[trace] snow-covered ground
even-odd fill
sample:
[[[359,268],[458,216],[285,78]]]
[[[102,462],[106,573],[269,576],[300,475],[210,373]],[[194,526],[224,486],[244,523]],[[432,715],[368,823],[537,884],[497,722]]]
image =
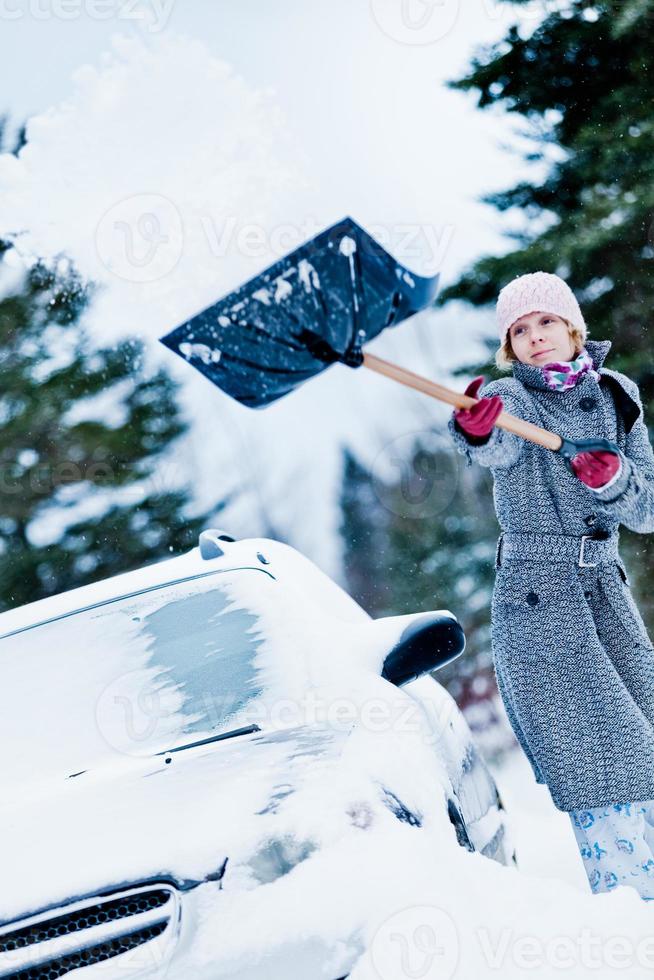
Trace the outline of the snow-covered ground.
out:
[[[524,980],[526,975],[549,980],[560,978],[620,977],[643,978],[651,976],[654,965],[654,924],[651,908],[632,888],[620,887],[610,894],[591,895],[568,815],[554,808],[547,788],[536,783],[526,757],[517,747],[500,766],[490,766],[511,820],[511,830],[520,870],[502,867],[475,854],[466,854],[445,889],[439,886],[428,864],[416,859],[409,873],[398,871],[394,911],[370,930],[369,946],[351,975],[352,980],[407,980],[414,977],[436,977],[450,980],[477,980],[499,976]]]
[[[568,815],[555,807],[546,786],[537,783],[526,756],[515,742],[515,748],[504,755],[501,765],[489,764],[511,819],[512,829],[520,870],[530,875],[564,881],[586,894],[590,894],[590,889]]]

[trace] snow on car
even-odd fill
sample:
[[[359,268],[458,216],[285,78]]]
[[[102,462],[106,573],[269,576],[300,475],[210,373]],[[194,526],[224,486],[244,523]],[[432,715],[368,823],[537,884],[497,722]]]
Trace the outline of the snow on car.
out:
[[[0,617],[0,713],[4,751],[1,808],[0,977],[39,980],[73,973],[90,977],[166,976],[172,980],[228,977],[232,980],[345,977],[364,951],[366,922],[377,897],[397,887],[384,871],[427,858],[445,890],[447,869],[472,852],[511,867],[516,862],[497,788],[454,701],[430,671],[458,656],[466,644],[459,623],[447,609],[375,620],[313,563],[289,546],[269,539],[236,540],[209,530],[190,553],[4,613]]]

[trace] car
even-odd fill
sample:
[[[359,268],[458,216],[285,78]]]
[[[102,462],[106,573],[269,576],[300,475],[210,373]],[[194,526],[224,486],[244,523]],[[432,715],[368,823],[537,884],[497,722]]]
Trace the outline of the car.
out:
[[[453,612],[442,610],[374,619],[313,562],[284,542],[263,538],[236,539],[220,529],[207,529],[190,552],[0,614],[0,716],[3,728],[0,918],[0,978],[35,980],[65,976],[124,978],[135,976],[245,980],[346,977],[362,952],[362,928],[370,891],[394,888],[379,871],[420,845],[438,873],[439,857],[434,851],[478,854],[504,865],[517,864],[499,792],[461,713],[433,672],[464,652],[465,636]]]

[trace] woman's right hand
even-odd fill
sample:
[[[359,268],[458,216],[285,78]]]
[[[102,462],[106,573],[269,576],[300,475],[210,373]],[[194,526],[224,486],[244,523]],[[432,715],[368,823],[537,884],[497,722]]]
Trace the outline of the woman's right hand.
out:
[[[470,409],[459,409],[454,411],[454,418],[457,424],[466,434],[474,438],[485,440],[489,435],[497,418],[504,408],[501,396],[495,395],[490,397],[482,397]],[[471,397],[477,397],[477,392],[485,380],[482,375],[472,381],[467,387],[464,394]]]

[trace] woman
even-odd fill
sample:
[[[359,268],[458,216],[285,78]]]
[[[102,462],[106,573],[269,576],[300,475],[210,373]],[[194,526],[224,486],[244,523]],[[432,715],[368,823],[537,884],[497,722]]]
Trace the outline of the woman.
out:
[[[606,891],[625,883],[635,886],[643,898],[654,899],[654,857],[646,837],[654,831],[647,818],[654,817],[654,648],[630,591],[628,577],[618,551],[619,524],[644,534],[654,530],[654,459],[637,384],[622,373],[602,367],[612,342],[586,340],[586,325],[575,296],[562,278],[543,271],[516,278],[500,291],[496,312],[501,345],[495,356],[499,368],[512,368],[512,375],[479,388],[484,377],[475,378],[465,392],[480,399],[471,409],[454,412],[448,425],[457,450],[493,472],[495,509],[501,529],[495,560],[496,576],[491,609],[491,635],[497,684],[513,729],[539,782],[547,784],[556,807],[569,813],[593,892]],[[501,409],[572,439],[609,438],[620,451],[583,453],[573,459],[573,475],[560,455],[493,425]]]

